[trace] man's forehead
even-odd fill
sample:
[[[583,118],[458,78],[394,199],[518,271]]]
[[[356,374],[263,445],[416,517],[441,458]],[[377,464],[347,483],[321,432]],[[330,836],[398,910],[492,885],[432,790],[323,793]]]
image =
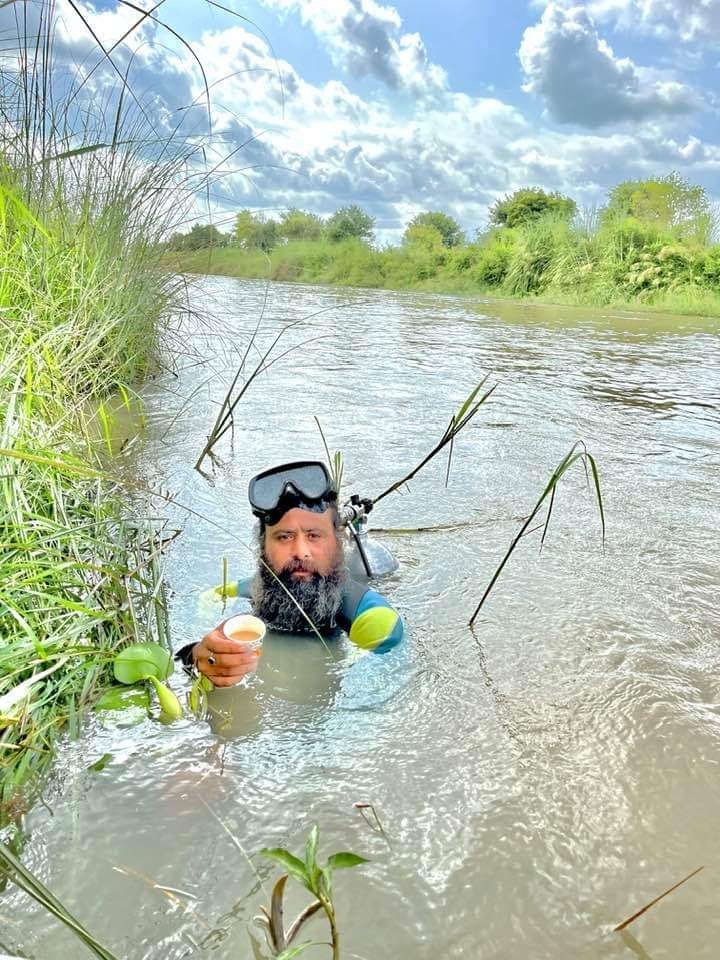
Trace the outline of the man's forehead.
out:
[[[304,531],[329,529],[333,524],[331,514],[329,510],[320,513],[297,508],[293,508],[285,513],[276,524],[266,526],[268,531],[277,532],[300,529]]]

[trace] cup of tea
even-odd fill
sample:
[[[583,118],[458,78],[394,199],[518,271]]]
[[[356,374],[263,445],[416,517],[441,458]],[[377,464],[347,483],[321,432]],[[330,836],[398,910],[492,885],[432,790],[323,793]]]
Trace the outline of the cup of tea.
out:
[[[257,650],[261,649],[266,630],[264,622],[259,618],[249,614],[244,614],[231,617],[223,624],[223,632],[226,637],[244,644],[246,649]]]

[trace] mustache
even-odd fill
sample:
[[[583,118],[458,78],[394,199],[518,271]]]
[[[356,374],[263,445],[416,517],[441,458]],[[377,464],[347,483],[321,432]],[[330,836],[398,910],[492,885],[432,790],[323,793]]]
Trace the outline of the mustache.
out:
[[[290,574],[301,571],[304,572],[310,572],[317,575],[317,568],[313,563],[304,561],[297,559],[288,561],[282,569],[281,574]]]

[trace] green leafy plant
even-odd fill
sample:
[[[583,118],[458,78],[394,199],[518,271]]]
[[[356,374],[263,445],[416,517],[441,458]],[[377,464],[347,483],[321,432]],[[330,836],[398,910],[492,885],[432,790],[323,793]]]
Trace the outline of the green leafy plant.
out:
[[[166,720],[174,720],[183,717],[182,706],[174,693],[162,681],[167,679],[173,672],[173,662],[169,653],[157,643],[149,642],[129,645],[118,652],[113,661],[113,670],[116,680],[127,685],[133,685],[147,680],[154,686],[163,716]]]
[[[340,941],[333,898],[333,875],[335,871],[354,867],[369,862],[366,858],[349,852],[339,852],[329,856],[324,866],[318,865],[319,826],[314,824],[307,839],[303,860],[283,848],[264,848],[260,853],[282,865],[288,872],[277,881],[273,890],[270,909],[261,906],[262,915],[256,918],[265,928],[269,944],[277,959],[288,960],[314,944],[310,940],[293,947],[292,942],[308,919],[321,910],[325,913],[329,924],[333,960],[339,960]],[[283,900],[289,874],[316,898],[295,918],[286,931],[283,916]]]

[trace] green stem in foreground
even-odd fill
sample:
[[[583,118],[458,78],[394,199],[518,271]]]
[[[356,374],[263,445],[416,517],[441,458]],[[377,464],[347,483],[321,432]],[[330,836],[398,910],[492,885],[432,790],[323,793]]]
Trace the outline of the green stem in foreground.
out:
[[[332,955],[332,960],[339,960],[340,956],[340,940],[339,933],[336,922],[335,912],[331,902],[327,899],[323,897],[319,897],[323,909],[327,917],[330,928],[331,937]]]

